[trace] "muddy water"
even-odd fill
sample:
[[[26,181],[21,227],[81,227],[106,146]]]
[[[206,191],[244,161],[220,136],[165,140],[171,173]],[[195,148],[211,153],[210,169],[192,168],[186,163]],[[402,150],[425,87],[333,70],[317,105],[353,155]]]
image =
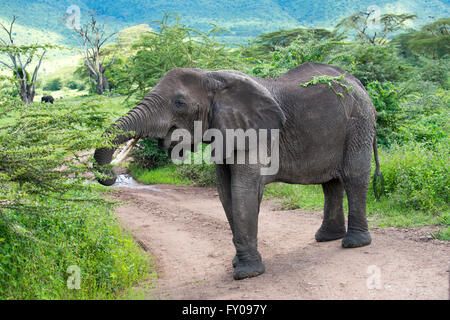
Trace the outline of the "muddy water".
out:
[[[156,187],[155,186],[142,184],[136,181],[131,175],[126,174],[122,174],[117,176],[117,180],[116,181],[112,186],[113,187],[128,188],[133,189],[144,189],[161,192],[159,191],[162,191]]]

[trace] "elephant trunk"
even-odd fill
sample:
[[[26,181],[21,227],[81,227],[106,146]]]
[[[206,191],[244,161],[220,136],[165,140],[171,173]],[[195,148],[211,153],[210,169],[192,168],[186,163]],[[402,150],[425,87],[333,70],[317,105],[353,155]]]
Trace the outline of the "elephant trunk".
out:
[[[114,153],[120,145],[132,139],[137,140],[144,137],[156,137],[160,138],[165,136],[169,130],[170,120],[168,116],[163,111],[164,102],[162,98],[156,94],[150,93],[135,107],[122,117],[117,120],[109,129],[105,131],[104,135],[118,134],[114,138],[112,142],[113,147],[99,148],[95,150],[94,157],[95,162],[94,166],[109,178],[98,179],[98,182],[106,186],[110,186],[115,183],[117,177],[112,170],[104,170],[104,166],[110,164],[113,160]]]

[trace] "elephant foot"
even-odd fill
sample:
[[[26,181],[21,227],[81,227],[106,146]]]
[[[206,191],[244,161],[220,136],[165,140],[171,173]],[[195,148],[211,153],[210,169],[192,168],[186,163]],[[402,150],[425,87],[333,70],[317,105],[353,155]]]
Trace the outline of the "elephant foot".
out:
[[[239,259],[237,255],[236,254],[232,261],[232,267],[235,268],[236,268],[237,264],[238,266],[239,260]],[[259,259],[262,260],[261,255],[260,256],[259,251],[258,253]]]
[[[347,248],[353,248],[365,246],[370,244],[371,242],[371,236],[369,232],[367,231],[358,231],[349,229],[349,230],[342,241],[342,247]]]
[[[238,266],[239,260],[239,259],[237,255],[233,258],[232,263],[233,268],[236,268],[237,264]]]
[[[346,234],[345,226],[343,229],[335,230],[328,230],[322,227],[315,233],[315,238],[317,242],[322,242],[331,241],[343,238]]]
[[[265,272],[265,268],[264,264],[260,261],[242,261],[238,260],[238,262],[236,266],[233,274],[233,278],[236,280],[240,280],[253,277],[260,275]]]

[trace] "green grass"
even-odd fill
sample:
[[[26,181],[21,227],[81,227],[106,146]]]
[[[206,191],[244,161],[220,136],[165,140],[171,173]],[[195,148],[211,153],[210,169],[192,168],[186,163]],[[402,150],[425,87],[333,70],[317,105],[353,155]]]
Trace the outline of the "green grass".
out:
[[[450,220],[449,212],[444,210],[438,214],[427,211],[419,211],[404,207],[394,203],[390,198],[384,196],[379,200],[375,200],[371,188],[368,195],[367,210],[369,221],[374,225],[382,227],[392,226],[399,227],[404,227],[430,225],[443,225],[448,224]],[[288,210],[302,209],[307,210],[323,210],[324,198],[321,185],[292,185],[281,183],[274,183],[266,186],[264,196],[267,199],[279,199],[283,209]],[[348,206],[346,197],[344,197],[344,208],[348,212]]]
[[[122,229],[113,213],[114,206],[99,206],[94,203],[79,202],[73,204],[65,210],[57,211],[48,216],[30,217],[19,212],[9,212],[9,219],[20,225],[19,234],[13,232],[0,223],[0,300],[5,299],[119,299],[135,296],[133,286],[145,280],[150,280],[149,285],[156,274],[152,266],[151,258],[137,245],[130,235]],[[77,266],[81,270],[79,290],[69,289],[67,285],[69,266]],[[79,197],[100,197],[105,189],[99,186],[94,193],[72,195]],[[54,206],[64,206],[55,202]]]
[[[177,171],[177,166],[174,164],[169,164],[169,165],[151,170],[144,169],[134,166],[130,166],[130,172],[133,177],[138,181],[145,184],[161,184],[184,185],[191,185],[194,183],[187,178],[180,175]]]
[[[324,198],[321,186],[319,185],[293,185],[282,183],[273,183],[266,186],[264,192],[264,198],[269,199],[278,198],[276,199],[281,199],[282,208],[286,210],[291,210],[301,208],[307,210],[319,210],[323,208],[323,204]]]

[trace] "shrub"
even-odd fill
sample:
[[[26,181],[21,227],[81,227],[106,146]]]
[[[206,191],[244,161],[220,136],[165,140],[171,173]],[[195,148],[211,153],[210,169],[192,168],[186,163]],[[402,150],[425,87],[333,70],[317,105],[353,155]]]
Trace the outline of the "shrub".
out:
[[[421,76],[424,81],[430,81],[439,84],[442,88],[446,89],[450,89],[450,72],[449,74],[450,66],[450,58],[443,58],[439,60],[434,60],[423,57],[420,59],[423,61],[424,65],[421,70]]]
[[[384,82],[389,81],[394,82],[403,80],[411,74],[408,72],[411,68],[406,63],[398,54],[396,49],[392,46],[386,45],[354,44],[348,44],[338,49],[334,57],[329,59],[328,63],[336,65],[349,72],[360,80],[365,85],[374,81]]]
[[[210,186],[215,185],[216,181],[216,172],[214,164],[209,164],[204,163],[200,164],[189,164],[181,165],[177,168],[177,172],[180,176],[185,177],[192,181],[195,184],[201,186]]]
[[[0,193],[0,299],[67,299],[112,298],[122,290],[128,288],[147,275],[147,258],[129,236],[122,231],[112,211],[113,203],[103,198],[101,192],[106,190],[97,184],[86,183],[86,174],[94,172],[83,154],[106,143],[101,137],[109,114],[97,109],[96,105],[88,103],[74,104],[24,104],[8,97],[0,96]],[[68,267],[73,265],[78,266],[81,272],[80,290],[71,290],[67,287]]]
[[[378,114],[377,121],[377,139],[380,144],[388,146],[395,140],[398,135],[397,131],[400,124],[400,118],[399,114],[401,110],[398,101],[396,88],[392,83],[388,82],[381,84],[378,80],[370,83],[366,86],[369,94],[370,95]]]
[[[86,87],[86,86],[83,82],[78,80],[75,80],[71,79],[73,80],[68,80],[65,84],[66,87],[73,90],[78,90],[80,91],[85,89]]]
[[[178,166],[177,172],[181,177],[186,178],[190,180],[195,184],[201,186],[210,186],[215,185],[216,181],[216,175],[215,164],[208,161],[204,162],[203,154],[210,154],[210,148],[207,144],[202,144],[198,152],[187,155],[189,157],[191,157],[191,164],[183,164]],[[200,157],[202,161],[196,161],[200,163],[198,164],[195,163],[195,159],[199,160]]]
[[[61,90],[63,86],[62,82],[60,78],[55,78],[48,81],[47,82],[44,86],[43,88],[44,90],[55,91]]]
[[[381,165],[385,181],[385,189],[387,196],[400,205],[418,210],[431,210],[436,211],[445,208],[448,210],[449,196],[450,192],[449,188],[450,184],[448,162],[447,156],[450,152],[447,139],[434,146],[436,150],[431,150],[418,143],[412,142],[402,146],[394,145],[387,151],[382,151],[380,157],[382,160]]]
[[[322,40],[313,38],[307,39],[298,38],[287,46],[283,47],[275,47],[276,50],[272,52],[272,60],[266,63],[259,63],[250,70],[251,74],[259,77],[268,78],[274,78],[282,75],[291,69],[306,62],[326,62],[326,56],[340,43],[333,40],[327,39]]]
[[[132,153],[135,165],[145,169],[151,169],[159,167],[169,163],[170,159],[167,152],[162,150],[158,146],[158,140],[154,138],[149,138],[140,140],[137,146]]]
[[[84,82],[80,82],[78,85],[78,91],[82,91],[86,89],[86,84]]]

